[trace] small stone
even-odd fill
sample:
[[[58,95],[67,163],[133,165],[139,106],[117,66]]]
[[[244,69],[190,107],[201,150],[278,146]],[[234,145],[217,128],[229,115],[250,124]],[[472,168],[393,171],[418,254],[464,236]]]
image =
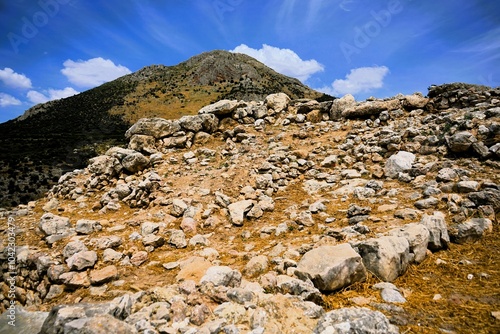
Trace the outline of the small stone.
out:
[[[401,293],[397,290],[389,288],[386,288],[381,291],[381,295],[382,299],[386,302],[393,303],[406,303],[406,300]]]
[[[140,251],[136,253],[132,255],[132,256],[130,259],[130,263],[134,265],[135,266],[139,266],[148,260],[148,253],[145,251]]]
[[[97,261],[97,253],[94,251],[83,251],[77,253],[73,255],[65,261],[70,269],[71,270],[77,270],[79,271],[88,268],[92,268],[95,264]]]
[[[118,278],[118,271],[116,267],[117,266],[111,265],[109,266],[108,266],[98,270],[94,270],[90,272],[90,281],[92,285],[100,285],[109,282]]]

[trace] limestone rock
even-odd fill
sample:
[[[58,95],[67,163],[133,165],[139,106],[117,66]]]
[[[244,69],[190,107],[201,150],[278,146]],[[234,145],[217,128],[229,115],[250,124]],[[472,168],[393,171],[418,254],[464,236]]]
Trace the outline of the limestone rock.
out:
[[[170,136],[182,129],[177,121],[168,120],[160,118],[142,118],[126,131],[125,136],[127,139],[131,138],[135,134],[151,136],[158,139]]]
[[[225,266],[214,266],[209,268],[208,268],[204,276],[200,279],[200,284],[211,283],[215,286],[238,287],[240,286],[242,276],[240,272],[229,267]]]
[[[149,155],[157,152],[156,144],[155,139],[153,136],[136,134],[131,137],[128,146],[129,149],[139,152],[144,153]]]
[[[411,258],[409,253],[410,247],[407,238],[391,236],[384,236],[379,238],[362,241],[354,245],[354,247],[363,259],[363,263],[365,267],[383,281],[393,281],[406,271]]]
[[[245,200],[233,203],[228,206],[230,217],[231,223],[237,226],[242,226],[243,224],[244,218],[246,213],[251,209],[254,204],[255,203],[251,200]]]
[[[340,98],[333,101],[332,106],[330,112],[330,119],[336,121],[340,119],[341,119],[343,112],[348,109],[352,109],[355,105],[356,103],[355,99],[351,94],[347,94]]]
[[[121,171],[122,167],[119,160],[113,157],[106,155],[102,155],[90,159],[88,167],[89,172],[99,175],[115,176]]]
[[[322,296],[320,291],[313,284],[310,280],[306,280],[306,281],[285,275],[279,275],[276,279],[276,286],[279,292],[283,294],[288,294],[298,296],[302,299],[306,301],[311,301],[318,304],[322,304]]]
[[[103,315],[97,315],[92,317],[73,320],[65,324],[64,329],[64,334],[98,334],[113,333],[134,334],[138,333],[135,327],[123,321],[117,319],[110,315],[105,314]]]
[[[328,333],[335,334],[352,334],[356,333],[363,334],[399,334],[398,328],[390,323],[387,317],[379,311],[375,311],[365,308],[343,308],[331,311],[322,316],[313,332],[315,334],[324,334]]]
[[[414,203],[415,207],[421,210],[427,209],[435,207],[439,204],[439,200],[434,197],[430,197],[428,198],[422,199],[417,201]]]
[[[486,232],[491,232],[493,228],[492,220],[484,218],[473,218],[463,223],[461,223],[451,227],[449,230],[449,234],[452,241],[460,244],[468,242],[477,240],[483,237]]]
[[[383,111],[389,111],[398,109],[402,106],[398,99],[390,99],[392,100],[383,101],[379,100],[373,101],[368,101],[359,103],[352,107],[346,109],[341,113],[344,118],[361,118],[369,117],[373,115],[379,115]]]
[[[145,251],[140,251],[138,252],[134,253],[130,259],[130,263],[135,266],[139,266],[148,260],[148,253]]]
[[[109,282],[118,278],[118,271],[116,267],[117,266],[111,265],[98,270],[92,270],[90,273],[90,281],[92,285],[98,285],[103,284]]]
[[[411,223],[399,228],[394,229],[389,232],[391,236],[392,235],[405,238],[408,240],[410,248],[410,253],[414,253],[414,262],[419,263],[425,259],[427,251],[430,235],[429,230],[423,224]]]
[[[421,109],[422,109],[426,106],[429,101],[429,99],[423,96],[419,93],[415,93],[415,94],[405,96],[403,102],[402,100],[403,107],[408,110]]]
[[[448,245],[450,241],[447,225],[445,221],[445,217],[443,213],[436,211],[432,216],[425,214],[424,215],[419,223],[422,224],[429,230],[429,241],[428,248],[433,251],[435,251],[448,248]]]
[[[496,213],[500,211],[500,189],[489,188],[478,192],[469,193],[467,197],[478,206],[485,205],[491,205]]]
[[[217,116],[222,116],[230,114],[239,107],[244,106],[244,102],[235,100],[220,100],[220,101],[204,107],[199,110],[197,114],[213,114]]]
[[[97,253],[94,251],[82,251],[77,253],[76,253],[67,259],[66,262],[70,270],[76,270],[80,271],[87,268],[92,268],[95,264],[97,261]]]
[[[392,178],[397,177],[400,172],[405,172],[411,169],[412,165],[416,158],[414,154],[409,152],[403,151],[399,151],[398,153],[391,156],[386,162],[384,171],[386,176]]]
[[[138,173],[136,172],[141,171],[144,169],[148,166],[150,162],[149,159],[142,154],[138,152],[136,152],[126,156],[121,162],[124,168],[128,171],[132,173]]]
[[[361,258],[348,243],[335,246],[322,246],[314,249],[304,254],[297,266],[295,273],[299,278],[310,279],[319,290],[327,292],[331,292],[361,281],[365,280],[366,276],[366,271],[363,265]]]
[[[58,216],[51,213],[46,213],[41,217],[39,225],[40,229],[46,236],[57,235],[63,235],[68,234],[71,226],[69,218]]]
[[[171,230],[170,233],[170,237],[168,241],[169,244],[179,249],[182,248],[186,248],[187,246],[187,242],[185,233],[181,230]]]
[[[102,227],[98,221],[85,219],[81,219],[76,222],[76,224],[75,231],[80,234],[85,234],[87,235],[92,233],[96,231],[101,231]]]
[[[282,93],[277,93],[275,94],[271,94],[266,97],[264,102],[268,109],[271,109],[275,111],[273,112],[279,113],[287,109],[288,106],[290,102],[290,99],[286,94]]]
[[[244,274],[248,277],[255,277],[261,274],[262,274],[268,270],[268,261],[267,257],[263,255],[259,255],[259,256],[254,257],[248,262],[243,271]]]
[[[477,140],[472,133],[467,131],[463,131],[454,134],[446,138],[447,143],[449,148],[451,152],[459,153],[466,152],[472,145],[472,144],[477,142]]]
[[[67,244],[64,248],[63,251],[63,255],[65,259],[66,259],[79,252],[88,251],[88,249],[85,244],[82,241],[78,240],[76,241],[72,241]]]
[[[15,327],[9,324],[10,319],[8,317],[10,310],[5,311],[0,317],[0,318],[5,320],[0,325],[0,333],[7,334],[39,334],[44,322],[48,316],[50,312],[29,312],[19,306],[15,306]]]

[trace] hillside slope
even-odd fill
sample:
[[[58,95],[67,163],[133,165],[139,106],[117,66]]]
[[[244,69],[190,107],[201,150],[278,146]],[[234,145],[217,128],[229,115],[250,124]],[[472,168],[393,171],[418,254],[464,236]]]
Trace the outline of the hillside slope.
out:
[[[23,116],[0,125],[0,205],[14,205],[27,202],[48,190],[63,172],[83,167],[88,159],[112,145],[121,145],[125,143],[124,132],[132,124],[144,117],[178,118],[183,115],[195,114],[202,106],[221,99],[260,100],[270,93],[285,92],[293,99],[304,98],[330,98],[303,85],[298,80],[281,75],[249,56],[222,51],[213,51],[201,54],[175,66],[152,65],[72,97],[38,105],[26,111]]]
[[[223,101],[202,108],[199,114],[172,120],[158,118],[142,119],[126,131],[127,148],[115,147],[89,161],[85,168],[65,174],[45,197],[0,213],[0,255],[3,280],[0,284],[0,313],[8,316],[13,301],[31,312],[17,312],[18,317],[36,318],[40,334],[69,331],[79,333],[84,323],[86,332],[100,333],[104,327],[111,333],[352,333],[394,334],[399,333],[500,333],[499,225],[500,197],[500,89],[470,85],[454,84],[430,87],[429,98],[417,94],[357,102],[350,96],[322,103],[312,100],[291,101],[284,93],[274,94],[259,102]],[[16,241],[16,254],[10,243]]]

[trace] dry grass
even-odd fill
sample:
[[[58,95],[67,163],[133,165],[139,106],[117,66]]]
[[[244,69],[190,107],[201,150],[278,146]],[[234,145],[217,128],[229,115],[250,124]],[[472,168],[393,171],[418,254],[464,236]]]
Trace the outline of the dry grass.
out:
[[[404,313],[398,316],[399,321],[403,319],[403,324],[399,323],[401,333],[437,333],[441,332],[452,333],[500,333],[500,321],[492,317],[492,312],[500,311],[500,238],[500,228],[496,224],[493,233],[478,241],[462,245],[452,244],[448,250],[430,254],[420,265],[412,265],[405,274],[397,279],[394,284],[406,294],[407,303],[399,305],[404,308]],[[372,285],[379,281],[371,274],[366,282],[355,284],[337,293],[325,296],[325,308],[329,310],[356,305],[351,298],[358,296],[372,299],[376,302],[382,302],[378,292],[371,289]],[[439,300],[433,300],[438,293],[443,298]],[[473,275],[473,279],[467,279],[469,274]],[[390,317],[395,316],[387,313]]]

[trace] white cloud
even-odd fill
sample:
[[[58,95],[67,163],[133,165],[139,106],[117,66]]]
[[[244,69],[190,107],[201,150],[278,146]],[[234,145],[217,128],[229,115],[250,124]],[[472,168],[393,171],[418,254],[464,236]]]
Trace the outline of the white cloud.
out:
[[[127,67],[120,65],[116,65],[110,60],[99,57],[97,58],[93,58],[85,61],[81,60],[75,61],[71,60],[67,60],[63,63],[64,67],[61,71],[68,79],[72,83],[81,87],[94,87],[115,79],[121,76],[132,73]]]
[[[365,93],[375,89],[381,88],[383,85],[383,78],[389,73],[389,69],[385,66],[376,66],[372,67],[364,67],[352,69],[349,74],[347,74],[345,79],[338,79],[334,81],[330,87],[325,87],[318,90],[333,95],[339,95]]]
[[[10,95],[5,93],[0,93],[0,107],[5,107],[13,105],[20,105],[22,104],[21,101]]]
[[[70,87],[67,87],[61,90],[49,89],[43,93],[37,91],[31,90],[27,93],[27,97],[31,102],[35,104],[49,102],[47,101],[55,100],[72,96],[78,94],[79,92]]]
[[[324,69],[323,65],[314,60],[303,60],[293,51],[289,49],[282,49],[264,44],[261,49],[253,49],[244,44],[242,44],[229,52],[246,54],[258,60],[279,73],[293,77],[303,81],[307,80],[312,74],[323,71]]]
[[[5,85],[16,88],[24,88],[28,89],[32,87],[32,84],[30,79],[23,74],[20,74],[13,71],[13,69],[7,67],[2,70],[0,70],[0,79]]]

